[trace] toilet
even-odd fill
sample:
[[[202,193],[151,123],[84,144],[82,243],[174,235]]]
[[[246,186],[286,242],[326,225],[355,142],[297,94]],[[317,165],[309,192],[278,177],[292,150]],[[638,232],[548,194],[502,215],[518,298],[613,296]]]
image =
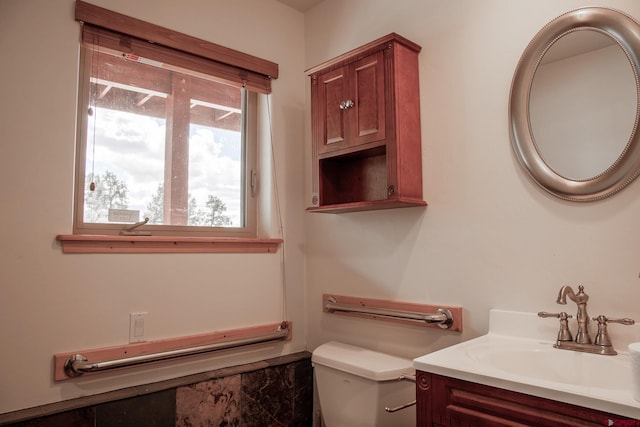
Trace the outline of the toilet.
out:
[[[414,382],[398,379],[404,375],[415,376],[415,371],[410,360],[338,342],[332,341],[319,346],[312,352],[312,362],[322,417],[325,427],[408,427],[415,426],[416,418],[415,405],[395,412],[386,412],[385,407],[394,408],[416,400],[415,386]]]

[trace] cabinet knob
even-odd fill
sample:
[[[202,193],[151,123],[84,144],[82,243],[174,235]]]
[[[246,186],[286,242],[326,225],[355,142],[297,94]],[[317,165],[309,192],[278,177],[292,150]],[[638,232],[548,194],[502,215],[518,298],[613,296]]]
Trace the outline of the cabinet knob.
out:
[[[351,100],[347,100],[345,101],[344,101],[339,104],[339,108],[342,110],[345,110],[354,107],[355,103]]]

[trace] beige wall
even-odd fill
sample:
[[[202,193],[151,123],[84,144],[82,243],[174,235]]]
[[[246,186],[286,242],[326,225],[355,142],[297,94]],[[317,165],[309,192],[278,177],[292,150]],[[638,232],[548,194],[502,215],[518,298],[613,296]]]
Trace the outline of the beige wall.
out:
[[[532,312],[558,310],[555,300],[560,286],[583,284],[591,297],[589,313],[640,319],[640,225],[640,181],[609,200],[584,205],[565,202],[546,194],[530,181],[513,156],[508,133],[508,97],[513,73],[520,56],[532,37],[551,19],[574,8],[595,5],[591,0],[452,0],[328,0],[305,15],[307,68],[390,32],[396,32],[421,45],[420,68],[424,195],[428,208],[334,215],[305,214],[309,320],[309,349],[333,339],[411,357],[486,333],[490,308]],[[322,314],[319,308],[323,292],[433,304],[463,305],[465,331],[461,334]],[[596,1],[595,4],[620,9],[640,20],[640,3],[634,0]],[[623,326],[611,325],[612,333]]]
[[[0,173],[0,234],[3,239],[0,251],[0,413],[270,357],[305,350],[302,235],[304,81],[304,15],[276,2],[260,0],[224,1],[174,0],[89,0],[94,4],[273,61],[280,65],[280,78],[273,83],[274,92],[271,98],[277,168],[286,239],[288,318],[293,322],[294,340],[289,344],[226,352],[219,356],[208,356],[55,384],[52,380],[52,357],[56,353],[124,344],[128,342],[129,312],[148,311],[147,338],[151,340],[272,323],[282,321],[281,257],[270,254],[63,255],[54,236],[71,232],[79,26],[73,16],[74,0],[1,0],[0,5]],[[270,234],[278,238],[279,230],[271,226]]]

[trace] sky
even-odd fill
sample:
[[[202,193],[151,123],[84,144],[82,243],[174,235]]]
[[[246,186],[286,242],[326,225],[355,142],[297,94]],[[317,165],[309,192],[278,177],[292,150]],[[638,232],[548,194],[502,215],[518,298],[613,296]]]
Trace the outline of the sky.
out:
[[[165,134],[166,128],[164,120],[110,109],[96,108],[94,114],[89,118],[86,166],[85,175],[102,175],[108,170],[127,183],[129,204],[129,209],[138,209],[143,216],[149,202],[164,179]],[[189,193],[197,199],[198,207],[204,207],[209,195],[217,196],[224,202],[227,208],[225,214],[232,219],[232,226],[241,226],[240,186],[242,169],[241,158],[241,137],[239,132],[230,131],[209,127],[192,125],[190,130],[189,161]],[[97,119],[99,125],[94,128],[94,124]]]

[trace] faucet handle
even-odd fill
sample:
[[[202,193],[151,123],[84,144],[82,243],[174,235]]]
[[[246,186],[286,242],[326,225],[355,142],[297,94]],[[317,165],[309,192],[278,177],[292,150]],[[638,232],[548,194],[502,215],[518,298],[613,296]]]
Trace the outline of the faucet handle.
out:
[[[558,318],[560,321],[560,329],[557,337],[557,341],[572,341],[573,338],[568,326],[568,319],[573,317],[572,315],[568,315],[566,312],[554,313],[542,312],[538,312],[538,316],[542,318],[550,318],[548,317]]]
[[[572,316],[573,315],[569,315],[565,312],[555,313],[542,312],[538,312],[537,315],[542,318],[548,318],[550,317],[563,319],[561,318],[571,318]]]
[[[591,319],[598,322],[598,330],[595,339],[594,343],[597,345],[606,346],[612,346],[611,340],[607,331],[607,323],[617,323],[625,325],[631,325],[635,324],[635,320],[628,318],[610,319],[603,315],[600,315]]]
[[[634,319],[627,318],[613,319],[607,318],[604,316],[607,323],[618,323],[623,324],[628,326],[630,325],[634,325],[635,323]],[[594,320],[598,320],[599,316],[598,317],[593,319]]]
[[[591,319],[598,322],[598,324],[617,323],[623,324],[628,326],[630,325],[634,325],[635,323],[634,319],[626,318],[614,319],[606,317],[605,315],[600,315]]]

